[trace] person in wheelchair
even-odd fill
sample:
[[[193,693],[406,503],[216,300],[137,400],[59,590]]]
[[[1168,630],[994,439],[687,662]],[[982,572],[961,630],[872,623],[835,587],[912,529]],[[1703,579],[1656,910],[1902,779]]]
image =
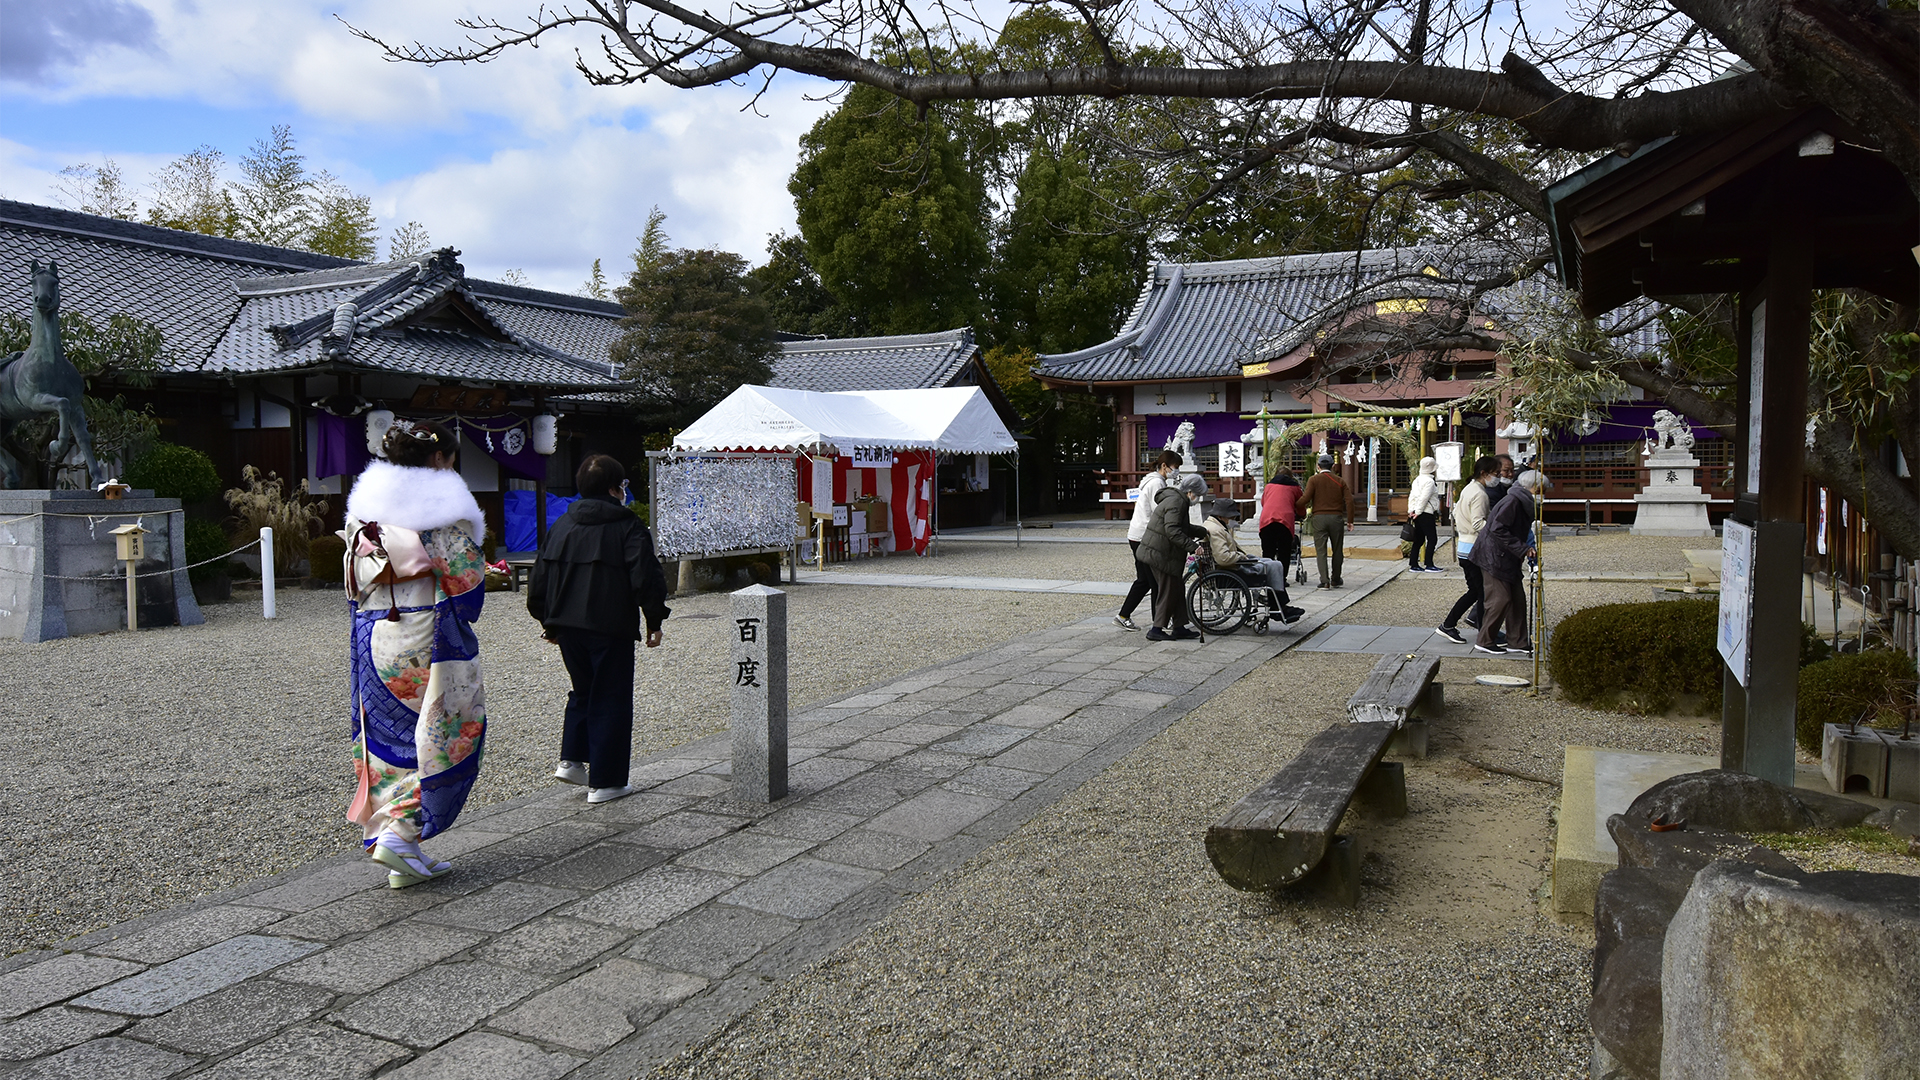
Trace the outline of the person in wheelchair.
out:
[[[1288,563],[1278,560],[1254,557],[1241,546],[1234,532],[1242,514],[1233,499],[1221,497],[1211,500],[1204,524],[1208,537],[1209,556],[1216,567],[1238,573],[1258,595],[1262,587],[1271,590],[1274,610],[1281,622],[1290,624],[1305,614],[1303,609],[1289,605],[1287,590]]]

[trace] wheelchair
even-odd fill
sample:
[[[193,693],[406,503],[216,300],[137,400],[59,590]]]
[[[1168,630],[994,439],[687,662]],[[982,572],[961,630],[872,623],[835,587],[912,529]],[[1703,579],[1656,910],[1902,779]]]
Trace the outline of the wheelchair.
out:
[[[1286,625],[1281,599],[1268,583],[1252,581],[1237,571],[1215,566],[1205,545],[1201,544],[1188,561],[1187,605],[1191,618],[1206,633],[1229,634],[1252,622],[1256,634],[1266,634],[1275,619]]]

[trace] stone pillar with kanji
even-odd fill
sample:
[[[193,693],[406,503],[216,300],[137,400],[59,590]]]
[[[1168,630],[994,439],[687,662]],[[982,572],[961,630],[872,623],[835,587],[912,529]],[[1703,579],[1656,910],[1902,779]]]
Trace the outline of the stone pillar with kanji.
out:
[[[732,624],[729,672],[732,676],[732,797],[740,801],[773,802],[785,797],[788,790],[787,699],[787,636],[785,592],[761,585],[754,585],[732,593]]]

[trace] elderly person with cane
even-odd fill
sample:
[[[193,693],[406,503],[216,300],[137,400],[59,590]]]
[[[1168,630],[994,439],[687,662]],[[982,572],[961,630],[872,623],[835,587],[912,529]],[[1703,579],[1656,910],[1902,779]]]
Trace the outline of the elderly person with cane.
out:
[[[1188,510],[1206,494],[1205,479],[1197,473],[1184,475],[1177,481],[1162,488],[1155,499],[1154,510],[1138,551],[1138,558],[1152,570],[1155,580],[1154,625],[1146,634],[1148,640],[1158,641],[1194,639],[1200,635],[1187,627],[1188,618],[1182,586],[1188,554],[1197,543],[1207,539],[1207,530],[1190,522]]]
[[[1536,500],[1544,494],[1546,479],[1542,473],[1530,469],[1518,475],[1510,493],[1493,506],[1468,558],[1483,571],[1484,613],[1474,650],[1495,655],[1532,652],[1526,597],[1522,582],[1527,562],[1537,556],[1533,534]],[[1501,646],[1495,635],[1504,620],[1506,644]]]

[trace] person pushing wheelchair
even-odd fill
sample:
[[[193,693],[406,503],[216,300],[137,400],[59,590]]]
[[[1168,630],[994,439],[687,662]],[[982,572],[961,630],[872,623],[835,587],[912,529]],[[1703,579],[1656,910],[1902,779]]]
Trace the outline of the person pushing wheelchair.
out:
[[[1209,552],[1215,567],[1233,571],[1241,576],[1251,588],[1267,587],[1272,590],[1278,618],[1287,625],[1297,621],[1304,613],[1303,609],[1289,605],[1287,590],[1288,563],[1280,560],[1254,557],[1241,546],[1234,532],[1242,514],[1236,502],[1230,498],[1218,497],[1211,500],[1204,526],[1208,535]]]

